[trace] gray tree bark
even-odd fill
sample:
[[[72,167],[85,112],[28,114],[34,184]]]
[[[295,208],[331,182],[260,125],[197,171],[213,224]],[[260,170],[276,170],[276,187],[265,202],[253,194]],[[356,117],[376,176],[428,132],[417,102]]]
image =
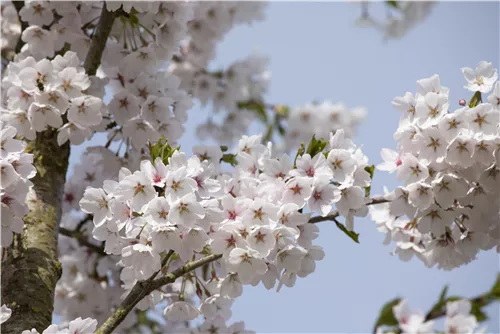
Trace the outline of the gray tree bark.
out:
[[[34,328],[41,333],[51,324],[54,300],[54,293],[56,284],[62,273],[61,267],[57,254],[58,229],[61,217],[64,188],[70,153],[70,147],[69,143],[59,146],[57,142],[57,129],[49,129],[38,134],[35,140],[28,142],[27,151],[34,155],[34,165],[37,170],[37,174],[32,180],[37,199],[27,202],[29,213],[24,220],[25,225],[22,235],[16,235],[12,246],[6,250],[2,261],[1,272],[2,303],[12,309],[12,317],[1,326],[1,332],[7,334],[19,334],[24,330],[29,330]],[[100,62],[104,48],[117,12],[109,12],[104,4],[84,65],[85,70],[89,76],[95,74]]]

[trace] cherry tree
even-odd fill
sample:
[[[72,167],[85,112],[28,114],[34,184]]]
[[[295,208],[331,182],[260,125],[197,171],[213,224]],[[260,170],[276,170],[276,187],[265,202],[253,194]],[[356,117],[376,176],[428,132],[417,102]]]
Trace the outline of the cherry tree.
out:
[[[451,109],[449,89],[441,85],[439,75],[417,80],[415,93],[403,92],[391,102],[401,115],[393,149],[381,148],[382,163],[377,157],[367,157],[352,138],[366,111],[361,107],[350,108],[330,101],[293,106],[267,103],[263,97],[269,83],[266,58],[254,54],[216,72],[208,69],[218,43],[231,28],[263,19],[266,4],[262,2],[81,2],[15,1],[2,3],[1,203],[2,293],[0,320],[4,333],[249,333],[243,322],[230,322],[232,302],[243,293],[243,285],[261,285],[267,290],[290,288],[313,272],[326,253],[315,243],[321,222],[332,221],[345,236],[359,243],[355,227],[356,217],[371,216],[375,228],[386,235],[386,243],[395,242],[394,254],[406,262],[415,256],[427,266],[450,270],[474,261],[479,251],[500,250],[500,87],[497,70],[487,60],[461,69],[470,101],[460,101],[460,109]],[[434,332],[435,319],[445,317],[444,333],[480,333],[479,323],[485,319],[483,308],[500,298],[500,280],[485,293],[469,300],[447,294],[446,286],[429,312],[410,310],[407,300],[396,298],[383,306],[373,332],[415,333]],[[426,17],[434,3],[410,3],[389,1],[384,4],[391,14],[387,22],[369,15],[369,6],[363,3],[360,24],[381,30],[384,38],[399,38]],[[190,153],[177,146],[194,101],[211,106],[213,111],[196,131],[200,140],[215,140],[219,145],[197,145]],[[401,185],[380,195],[372,195],[371,182],[376,169],[395,174]],[[90,140],[97,132],[106,135],[106,141],[88,148],[67,179],[70,148]],[[248,135],[251,124],[258,124],[261,134]],[[52,314],[58,315],[63,321],[52,325]]]

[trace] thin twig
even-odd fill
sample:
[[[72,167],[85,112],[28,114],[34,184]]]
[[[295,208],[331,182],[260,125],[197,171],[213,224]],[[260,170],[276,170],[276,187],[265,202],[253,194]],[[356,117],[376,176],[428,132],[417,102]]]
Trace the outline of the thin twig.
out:
[[[85,223],[93,219],[93,215],[89,214],[87,214],[78,224],[75,229],[75,231],[80,231]]]
[[[59,233],[65,236],[73,238],[78,241],[79,244],[86,247],[99,254],[100,255],[104,256],[108,255],[104,252],[104,248],[102,246],[98,246],[93,244],[88,241],[86,236],[80,233],[73,231],[71,231],[65,228],[59,227]]]
[[[167,284],[175,282],[176,279],[206,264],[222,258],[222,254],[213,254],[195,261],[192,261],[168,274],[161,278],[155,279],[156,273],[146,281],[137,282],[125,299],[115,311],[99,328],[94,334],[111,334],[116,327],[121,323],[135,306],[138,303],[146,296],[153,291]]]
[[[316,216],[309,219],[308,223],[312,223],[313,224],[325,221],[334,221],[340,214],[338,210],[335,210],[330,213],[326,216]],[[390,201],[382,197],[378,198],[373,198],[365,205],[372,205],[385,203],[390,202]]]

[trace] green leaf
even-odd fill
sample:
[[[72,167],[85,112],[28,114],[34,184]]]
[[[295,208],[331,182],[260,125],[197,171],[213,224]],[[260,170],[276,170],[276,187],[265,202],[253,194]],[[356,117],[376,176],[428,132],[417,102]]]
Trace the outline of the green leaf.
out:
[[[223,161],[232,165],[233,167],[237,165],[238,163],[236,159],[236,155],[235,154],[231,154],[227,153],[222,156],[221,161]]]
[[[323,151],[323,150],[326,146],[328,142],[322,139],[317,139],[316,140],[315,135],[313,135],[309,144],[307,148],[306,153],[313,157],[317,154]]]
[[[363,169],[368,172],[370,176],[370,180],[374,179],[373,178],[375,167],[374,165],[370,165],[372,166],[367,166]],[[371,186],[367,186],[369,187],[365,187],[365,197],[369,197],[370,196]]]
[[[428,314],[432,314],[437,313],[444,308],[447,301],[449,301],[449,298],[446,298],[447,293],[448,289],[448,286],[446,285],[441,292],[438,300],[432,307]],[[459,299],[461,298],[456,297]]]
[[[482,322],[488,319],[488,317],[485,312],[484,313],[481,309],[481,305],[480,305],[476,303],[472,303],[471,314],[473,314],[476,318],[478,322]]]
[[[268,119],[265,107],[263,103],[258,101],[248,100],[250,101],[242,101],[238,102],[237,107],[238,105],[238,109],[244,109],[249,110],[255,112],[260,119],[266,124]]]
[[[376,322],[375,327],[376,328],[380,327],[381,326],[397,326],[398,322],[393,313],[393,307],[400,303],[401,299],[397,298],[390,301],[383,305],[381,309],[379,317]]]
[[[399,9],[399,5],[397,1],[386,1],[386,3],[387,5],[396,9]]]
[[[471,299],[471,314],[475,316],[476,317],[478,322],[480,322],[484,321],[488,319],[488,317],[485,312],[483,312],[481,308],[487,305],[487,302],[486,304],[479,302],[476,301],[475,303],[473,299]],[[435,312],[446,307],[446,303],[448,302],[452,302],[464,299],[464,297],[457,296],[453,296],[445,298],[442,301],[443,296],[444,295],[442,294],[447,292],[447,287],[445,287],[442,292],[440,298],[438,302],[429,313],[430,315],[433,311]],[[440,308],[436,308],[438,307],[440,302],[443,302],[440,304]]]
[[[228,151],[228,146],[220,146],[221,151],[224,152]]]
[[[283,127],[279,121],[275,121],[277,122],[275,123],[278,130],[278,133],[282,136],[284,136],[286,132],[284,127]]]
[[[477,106],[481,101],[482,100],[481,93],[480,91],[477,91],[472,97],[470,101],[469,102],[468,106],[471,108],[473,108]]]
[[[358,243],[359,243],[359,234],[354,232],[355,231],[349,231],[343,224],[336,221],[335,222],[337,227],[342,231],[355,242]]]
[[[274,128],[272,124],[269,124],[268,127],[266,134],[263,140],[263,142],[267,144],[267,142],[269,142],[272,138],[273,130]]]
[[[490,292],[493,298],[498,299],[500,299],[500,274],[499,274]]]
[[[150,143],[149,144],[149,148],[150,152],[151,160],[154,164],[154,162],[158,157],[162,159],[163,163],[167,166],[169,162],[168,159],[172,156],[174,152],[179,150],[180,146],[173,148],[172,147],[164,137],[161,137],[154,145]]]
[[[296,161],[298,157],[298,156],[302,156],[303,155],[305,151],[305,147],[303,143],[301,143],[298,148],[297,151],[294,161],[294,168],[296,168]]]
[[[289,113],[289,107],[284,105],[276,105],[274,108],[274,110],[280,118],[281,117],[287,117]]]
[[[438,302],[438,304],[444,305],[444,304],[446,300],[446,296],[448,289],[448,285],[445,285],[441,293],[440,294]]]

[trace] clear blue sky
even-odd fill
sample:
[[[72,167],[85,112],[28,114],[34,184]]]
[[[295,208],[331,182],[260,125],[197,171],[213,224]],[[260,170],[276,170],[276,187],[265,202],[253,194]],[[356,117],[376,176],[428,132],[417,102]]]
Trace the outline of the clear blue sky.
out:
[[[271,57],[272,82],[266,100],[271,103],[282,103],[292,106],[315,100],[327,99],[344,102],[349,106],[367,106],[368,118],[359,129],[355,142],[361,145],[372,163],[380,162],[380,148],[394,147],[393,134],[397,126],[399,114],[391,106],[392,97],[403,95],[405,91],[415,92],[415,80],[436,74],[440,74],[442,85],[451,88],[450,105],[457,108],[459,99],[470,97],[470,93],[463,89],[464,80],[459,68],[466,66],[473,67],[481,60],[491,61],[497,69],[500,65],[499,44],[500,18],[499,3],[464,3],[450,2],[438,4],[425,22],[414,29],[401,40],[383,42],[380,32],[354,27],[353,23],[360,13],[359,6],[347,3],[297,3],[275,2],[267,7],[266,20],[251,27],[239,27],[230,32],[219,46],[213,68],[223,66],[256,50]],[[474,296],[489,289],[499,270],[499,255],[493,251],[481,253],[475,262],[450,272],[427,268],[416,259],[406,263],[390,255],[393,247],[382,245],[384,235],[376,231],[374,224],[368,219],[357,219],[355,224],[361,243],[355,244],[328,222],[320,224],[320,238],[315,241],[325,249],[326,259],[317,263],[316,272],[304,279],[298,278],[295,288],[284,288],[278,293],[260,288],[245,287],[244,293],[233,306],[233,321],[244,320],[249,328],[261,333],[302,333],[331,332],[367,333],[371,331],[381,305],[397,296],[408,297],[411,307],[428,310],[445,284],[450,284],[449,293],[455,295]],[[187,152],[197,141],[194,134],[197,115],[204,114],[201,110],[193,108],[181,144]],[[393,177],[377,171],[374,180],[374,193],[381,193],[383,184],[392,189],[397,183]],[[489,310],[488,332],[499,333],[499,307],[494,305]],[[78,147],[73,152],[70,162],[74,164],[83,147]]]

